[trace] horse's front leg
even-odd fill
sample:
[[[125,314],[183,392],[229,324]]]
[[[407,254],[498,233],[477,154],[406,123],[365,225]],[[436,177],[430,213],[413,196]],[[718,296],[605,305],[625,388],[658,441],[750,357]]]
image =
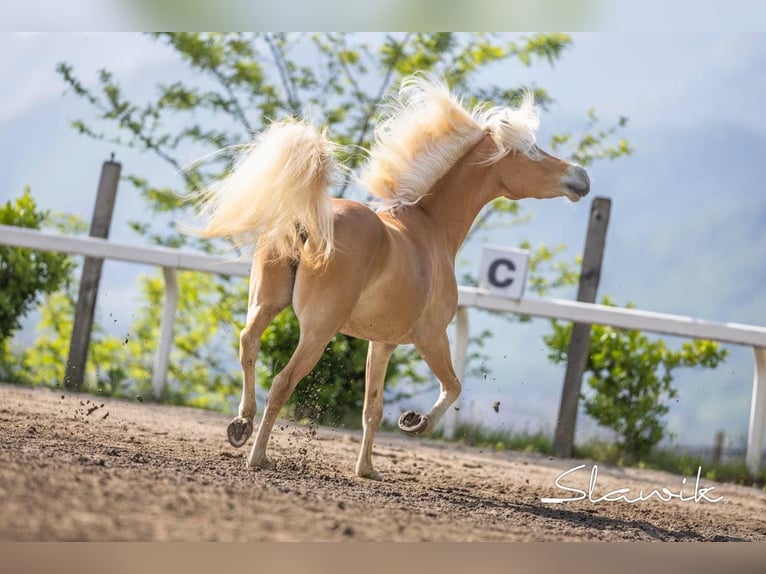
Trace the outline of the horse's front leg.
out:
[[[425,338],[415,342],[415,347],[440,382],[441,390],[439,397],[426,415],[412,411],[407,411],[401,415],[398,425],[401,430],[414,434],[424,434],[432,431],[449,408],[459,396],[461,391],[461,384],[454,370],[451,358],[449,340],[445,331],[441,336],[434,339]]]
[[[372,452],[375,433],[382,419],[383,407],[383,394],[385,375],[390,358],[397,345],[386,344],[370,341],[368,349],[365,377],[365,396],[363,414],[363,437],[362,446],[356,466],[356,474],[361,477],[377,480],[381,479],[380,475],[374,470],[372,462]]]

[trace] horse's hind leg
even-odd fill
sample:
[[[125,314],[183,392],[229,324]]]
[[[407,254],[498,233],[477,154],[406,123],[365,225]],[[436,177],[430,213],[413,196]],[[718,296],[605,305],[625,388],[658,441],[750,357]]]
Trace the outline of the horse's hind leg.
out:
[[[261,420],[253,447],[248,458],[248,467],[260,467],[266,464],[266,449],[272,428],[280,411],[291,395],[299,381],[304,377],[309,374],[321,357],[328,342],[337,331],[335,327],[318,331],[310,329],[303,330],[305,325],[301,324],[302,331],[298,345],[290,360],[284,369],[274,377],[263,416]]]
[[[372,260],[370,256],[376,238],[365,233],[367,222],[350,222],[342,218],[336,220],[335,231],[336,243],[339,237],[347,237],[352,239],[337,243],[338,247],[324,268],[320,272],[304,262],[299,262],[295,277],[295,283],[291,298],[300,326],[300,338],[294,353],[283,370],[274,377],[263,416],[260,422],[255,442],[248,458],[248,466],[263,466],[266,462],[266,449],[272,428],[280,411],[301,379],[309,374],[321,357],[328,342],[346,323],[360,296]]]
[[[448,338],[446,332],[435,341],[421,341],[415,343],[416,348],[440,382],[441,390],[439,397],[427,415],[422,414],[412,411],[407,411],[401,415],[398,424],[401,430],[415,434],[422,434],[430,432],[434,429],[449,407],[458,397],[461,391],[461,385],[452,365]]]
[[[232,420],[227,429],[228,440],[233,447],[240,447],[244,445],[253,432],[253,420],[257,410],[255,398],[255,364],[260,348],[260,336],[277,315],[290,304],[294,282],[294,272],[289,262],[269,262],[266,257],[255,255],[251,274],[247,316],[245,325],[240,334],[240,362],[242,370],[242,394],[237,416]]]
[[[370,341],[369,345],[366,366],[365,394],[363,414],[363,438],[361,450],[356,465],[356,474],[361,477],[380,480],[380,475],[374,470],[372,462],[372,452],[375,433],[382,419],[384,379],[390,358],[397,346]]]

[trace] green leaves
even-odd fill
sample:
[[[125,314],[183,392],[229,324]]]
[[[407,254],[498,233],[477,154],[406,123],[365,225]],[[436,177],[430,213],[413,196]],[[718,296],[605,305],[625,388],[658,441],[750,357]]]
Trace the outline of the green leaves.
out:
[[[618,133],[627,126],[628,120],[625,116],[620,116],[617,122],[605,128],[599,127],[600,120],[594,108],[590,108],[587,112],[588,118],[581,133],[576,137],[571,133],[553,134],[550,143],[551,149],[561,154],[582,166],[588,166],[598,159],[608,159],[612,160],[629,155],[633,152],[626,137],[619,137]]]
[[[626,462],[636,462],[646,457],[654,446],[665,437],[664,416],[668,411],[667,401],[677,396],[677,390],[672,386],[673,372],[680,367],[695,367],[714,368],[727,357],[729,351],[716,342],[707,340],[685,341],[679,350],[669,349],[664,339],[651,339],[639,331],[625,330],[594,324],[591,328],[590,348],[586,369],[588,389],[582,395],[586,412],[601,425],[615,431],[621,438],[619,447]],[[553,320],[553,333],[543,338],[549,349],[549,358],[555,363],[566,362],[572,329],[572,324],[563,325]],[[609,297],[604,297],[602,304],[615,305]]]
[[[566,34],[556,33],[554,34],[543,34],[534,36],[526,39],[522,46],[516,47],[515,52],[520,61],[527,66],[531,65],[533,57],[544,58],[550,65],[559,59],[563,50],[572,44],[572,39]]]
[[[205,273],[183,272],[178,274],[179,298],[174,344],[171,352],[168,381],[163,400],[173,404],[184,404],[207,408],[226,409],[239,389],[239,369],[233,352],[239,339],[234,319],[243,315],[247,296],[246,280],[232,281]],[[136,394],[148,397],[152,395],[151,381],[160,328],[160,308],[164,299],[164,283],[160,272],[141,278],[140,304],[133,320],[122,335],[109,334],[97,324],[91,338],[85,382],[86,391],[131,399]],[[32,384],[58,385],[63,379],[73,322],[74,296],[71,292],[60,291],[49,296],[41,307],[41,320],[38,326],[39,335],[33,346],[22,354],[24,372],[35,374],[27,377]]]
[[[5,246],[0,246],[0,344],[4,343],[21,325],[20,321],[33,307],[41,295],[56,291],[68,281],[73,265],[66,255]],[[0,224],[35,229],[40,229],[49,214],[38,209],[29,189],[27,187],[21,196],[0,206]]]

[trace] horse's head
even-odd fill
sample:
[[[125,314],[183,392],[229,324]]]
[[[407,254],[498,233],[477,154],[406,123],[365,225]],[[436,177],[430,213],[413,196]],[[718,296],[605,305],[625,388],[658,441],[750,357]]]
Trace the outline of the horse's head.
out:
[[[538,147],[536,142],[539,123],[539,111],[535,105],[532,92],[526,92],[520,106],[516,108],[502,107],[489,108],[478,118],[486,133],[480,145],[484,149],[480,151],[489,166],[494,164],[498,194],[510,199],[566,197],[576,202],[589,192],[590,182],[587,172],[581,167],[547,153]]]
[[[590,181],[587,171],[580,166],[554,156],[535,146],[527,153],[517,151],[509,153],[497,162],[494,170],[497,178],[496,182],[501,195],[514,200],[528,198],[543,199],[564,196],[574,203],[589,193]]]
[[[477,105],[473,110],[466,110],[459,100],[449,92],[445,83],[414,76],[403,81],[399,96],[392,104],[390,117],[378,125],[375,144],[361,178],[362,183],[371,193],[379,198],[382,209],[393,212],[402,207],[417,204],[468,152],[477,151],[479,156],[471,154],[469,158],[498,176],[490,181],[491,193],[512,199],[566,197],[575,202],[589,192],[589,179],[585,169],[541,151],[536,144],[539,115],[531,90],[525,93],[519,107]]]

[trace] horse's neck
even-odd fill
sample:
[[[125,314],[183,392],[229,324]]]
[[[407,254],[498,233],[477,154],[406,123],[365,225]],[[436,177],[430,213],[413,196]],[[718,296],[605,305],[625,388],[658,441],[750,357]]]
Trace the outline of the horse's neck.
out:
[[[493,183],[492,168],[480,163],[485,156],[482,141],[460,159],[446,175],[439,180],[428,194],[419,204],[423,214],[430,222],[430,232],[442,237],[444,243],[453,258],[462,244],[479,212],[487,203],[501,194]]]

